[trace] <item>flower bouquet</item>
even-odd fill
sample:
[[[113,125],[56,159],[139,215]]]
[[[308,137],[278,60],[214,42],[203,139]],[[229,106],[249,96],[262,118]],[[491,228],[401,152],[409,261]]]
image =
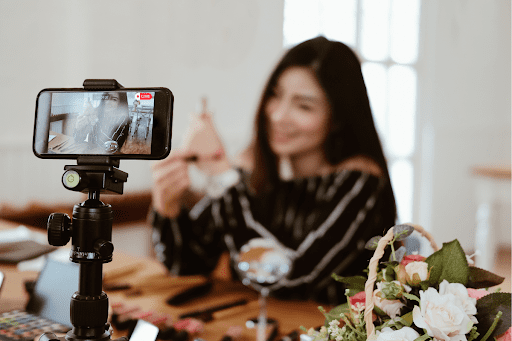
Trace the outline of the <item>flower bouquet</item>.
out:
[[[469,265],[468,259],[457,240],[445,244],[439,249],[431,237],[424,229],[417,225],[408,224],[393,226],[384,237],[377,236],[368,241],[366,248],[375,251],[368,268],[367,276],[341,277],[333,274],[334,279],[345,284],[346,288],[347,303],[338,306],[327,312],[322,307],[318,307],[326,318],[325,325],[320,328],[308,330],[304,338],[316,341],[336,340],[416,341],[441,340],[448,341],[462,341],[511,340],[511,293],[491,292],[486,288],[500,284],[505,279],[483,269]],[[404,240],[415,230],[428,239],[434,251],[428,258],[418,255],[406,255],[403,246],[395,250],[395,242]],[[389,260],[381,261],[387,247],[392,248]]]

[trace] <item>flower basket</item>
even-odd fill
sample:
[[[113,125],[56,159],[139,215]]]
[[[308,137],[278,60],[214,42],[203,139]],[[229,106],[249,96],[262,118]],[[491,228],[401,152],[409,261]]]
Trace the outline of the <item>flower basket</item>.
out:
[[[503,340],[510,341],[511,330],[511,293],[491,292],[488,288],[499,284],[505,279],[488,271],[471,266],[469,257],[465,255],[457,240],[443,244],[442,248],[438,247],[430,234],[419,225],[405,224],[392,227],[383,237],[377,236],[368,241],[365,247],[374,251],[367,270],[367,276],[341,277],[333,274],[333,279],[346,284],[348,302],[335,308],[328,312],[319,307],[326,317],[326,324],[318,330],[310,329],[307,335],[314,341],[343,340],[365,341],[369,340],[386,341],[470,341]],[[414,230],[428,240],[434,252],[428,257],[405,254],[405,247],[394,250],[395,242],[405,240]],[[382,259],[388,246],[393,250],[388,261]]]
[[[386,247],[394,238],[394,229],[393,227],[388,230],[385,236],[378,241],[377,247],[370,261],[368,278],[365,285],[365,302],[369,302],[365,306],[364,316],[368,338],[371,338],[375,333],[375,327],[372,320],[372,314],[374,307],[373,297],[374,287],[377,277],[377,270],[379,262],[383,255]],[[409,224],[413,228],[429,241],[434,252],[440,250],[433,238],[421,225]]]

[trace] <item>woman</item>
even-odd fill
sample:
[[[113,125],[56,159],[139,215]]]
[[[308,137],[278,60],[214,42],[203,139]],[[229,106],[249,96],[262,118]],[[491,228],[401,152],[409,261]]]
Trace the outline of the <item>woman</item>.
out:
[[[187,176],[186,151],[175,151],[168,159],[155,164],[153,169],[155,182],[153,190],[155,251],[171,272],[182,274],[208,273],[213,269],[220,254],[227,248],[233,264],[241,247],[253,238],[266,237],[283,246],[292,256],[292,272],[275,285],[275,295],[282,298],[312,299],[337,305],[345,299],[343,286],[331,279],[332,272],[344,276],[359,274],[367,267],[371,253],[364,250],[364,243],[375,235],[379,235],[395,224],[396,208],[385,159],[374,125],[359,61],[354,53],[344,44],[319,37],[300,44],[288,51],[272,73],[264,91],[257,113],[255,138],[244,159],[240,178],[218,198],[206,196],[189,211],[182,207],[190,182]],[[284,161],[291,167],[291,179],[283,179],[279,171]]]
[[[96,149],[89,152],[111,154],[118,153],[126,140],[128,135],[129,123],[129,113],[126,92],[106,92],[101,95],[101,100],[99,106],[93,109],[89,102],[88,107],[76,120],[74,136],[75,140],[82,142],[87,142],[91,150]]]

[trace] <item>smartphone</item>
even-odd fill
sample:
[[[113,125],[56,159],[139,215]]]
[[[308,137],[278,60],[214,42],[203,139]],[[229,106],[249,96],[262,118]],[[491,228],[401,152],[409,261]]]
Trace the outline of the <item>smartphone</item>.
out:
[[[156,326],[146,321],[139,319],[130,337],[129,341],[152,341],[156,340],[160,329]]]
[[[169,154],[171,147],[173,105],[174,97],[168,88],[122,88],[117,90],[101,91],[72,88],[68,89],[42,89],[37,96],[33,141],[33,152],[38,158],[76,159],[80,156],[105,155],[120,159],[163,159]]]

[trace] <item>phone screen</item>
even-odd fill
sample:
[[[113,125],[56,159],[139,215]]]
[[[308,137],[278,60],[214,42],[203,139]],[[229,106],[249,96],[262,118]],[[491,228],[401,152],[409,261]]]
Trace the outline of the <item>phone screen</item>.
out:
[[[160,88],[149,88],[145,89],[126,89],[111,91],[88,91],[81,89],[46,89],[39,93],[37,101],[34,137],[34,152],[37,156],[45,158],[74,158],[80,155],[111,155],[122,158],[158,159],[167,155],[170,150],[170,144],[172,113],[172,94],[168,89]]]

